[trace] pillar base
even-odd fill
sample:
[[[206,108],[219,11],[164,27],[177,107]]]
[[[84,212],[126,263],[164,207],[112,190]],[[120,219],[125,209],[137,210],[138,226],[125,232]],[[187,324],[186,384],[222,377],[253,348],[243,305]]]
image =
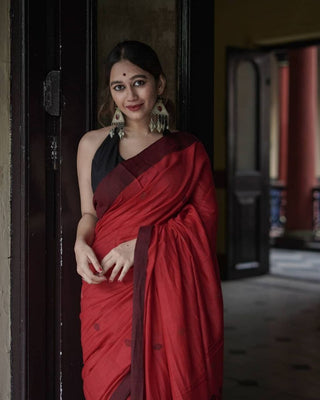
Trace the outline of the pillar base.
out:
[[[292,230],[290,231],[286,231],[283,236],[273,238],[270,243],[272,247],[281,248],[301,250],[313,250],[320,251],[320,242],[314,240],[313,231],[309,230]]]

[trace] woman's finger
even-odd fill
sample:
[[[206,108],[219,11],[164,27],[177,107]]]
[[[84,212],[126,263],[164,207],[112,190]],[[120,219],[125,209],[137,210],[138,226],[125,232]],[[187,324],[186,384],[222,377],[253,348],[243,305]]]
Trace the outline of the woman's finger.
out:
[[[102,262],[104,261],[105,262],[109,261],[111,257],[112,259],[113,257],[113,249],[103,257]]]
[[[84,277],[85,282],[90,283],[100,283],[106,279],[104,275],[97,275],[91,271],[87,260],[80,262],[77,265],[77,272],[83,279]]]
[[[93,252],[91,254],[91,251],[89,255],[88,253],[88,258],[90,262],[93,266],[95,270],[99,273],[102,273],[103,271],[103,270],[97,258]]]
[[[117,263],[113,269],[113,270],[110,276],[109,281],[113,282],[116,276],[120,270],[123,266],[123,264],[121,263]]]
[[[106,261],[103,259],[101,263],[103,268],[103,271],[106,272],[114,265],[115,265],[117,261],[115,259],[111,258],[110,258]]]
[[[129,263],[125,263],[125,264],[118,279],[118,281],[122,281],[125,276],[130,268],[130,264]]]
[[[99,284],[106,280],[106,277],[104,276],[98,276],[94,274],[89,270],[90,271],[82,271],[81,276],[84,281],[89,284]]]

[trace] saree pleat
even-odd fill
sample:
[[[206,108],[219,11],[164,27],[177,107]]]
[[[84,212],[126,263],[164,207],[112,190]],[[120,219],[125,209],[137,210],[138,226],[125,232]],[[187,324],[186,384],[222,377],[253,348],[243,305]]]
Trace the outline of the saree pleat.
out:
[[[222,299],[218,265],[215,252],[217,213],[214,188],[210,162],[202,144],[190,134],[176,133],[163,138],[136,156],[121,163],[105,177],[96,190],[94,200],[99,220],[96,226],[93,248],[100,261],[113,247],[137,237],[134,264],[122,282],[104,282],[98,285],[83,284],[81,298],[81,333],[84,365],[83,370],[84,392],[87,400],[178,400],[198,400],[221,399],[222,379],[223,335]]]

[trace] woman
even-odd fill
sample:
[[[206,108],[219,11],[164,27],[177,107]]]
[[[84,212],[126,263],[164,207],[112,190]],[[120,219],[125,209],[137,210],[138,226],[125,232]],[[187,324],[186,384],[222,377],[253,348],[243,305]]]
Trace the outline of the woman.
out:
[[[191,134],[168,131],[168,114],[160,97],[165,91],[166,79],[156,54],[148,45],[134,41],[118,43],[108,56],[106,66],[106,110],[111,105],[115,113],[111,126],[86,133],[79,143],[77,163],[82,215],[78,227],[75,248],[77,271],[83,279],[81,298],[81,335],[84,365],[83,370],[84,392],[87,400],[162,400],[177,399],[192,400],[221,399],[223,343],[222,298],[215,249],[217,211],[210,162],[202,144]]]

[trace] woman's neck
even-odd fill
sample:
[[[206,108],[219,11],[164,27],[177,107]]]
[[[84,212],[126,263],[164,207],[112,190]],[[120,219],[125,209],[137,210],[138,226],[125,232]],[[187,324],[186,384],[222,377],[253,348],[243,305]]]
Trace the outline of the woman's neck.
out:
[[[141,121],[127,120],[124,129],[127,135],[134,137],[141,136],[146,136],[151,133],[150,132],[149,125],[149,121]]]

